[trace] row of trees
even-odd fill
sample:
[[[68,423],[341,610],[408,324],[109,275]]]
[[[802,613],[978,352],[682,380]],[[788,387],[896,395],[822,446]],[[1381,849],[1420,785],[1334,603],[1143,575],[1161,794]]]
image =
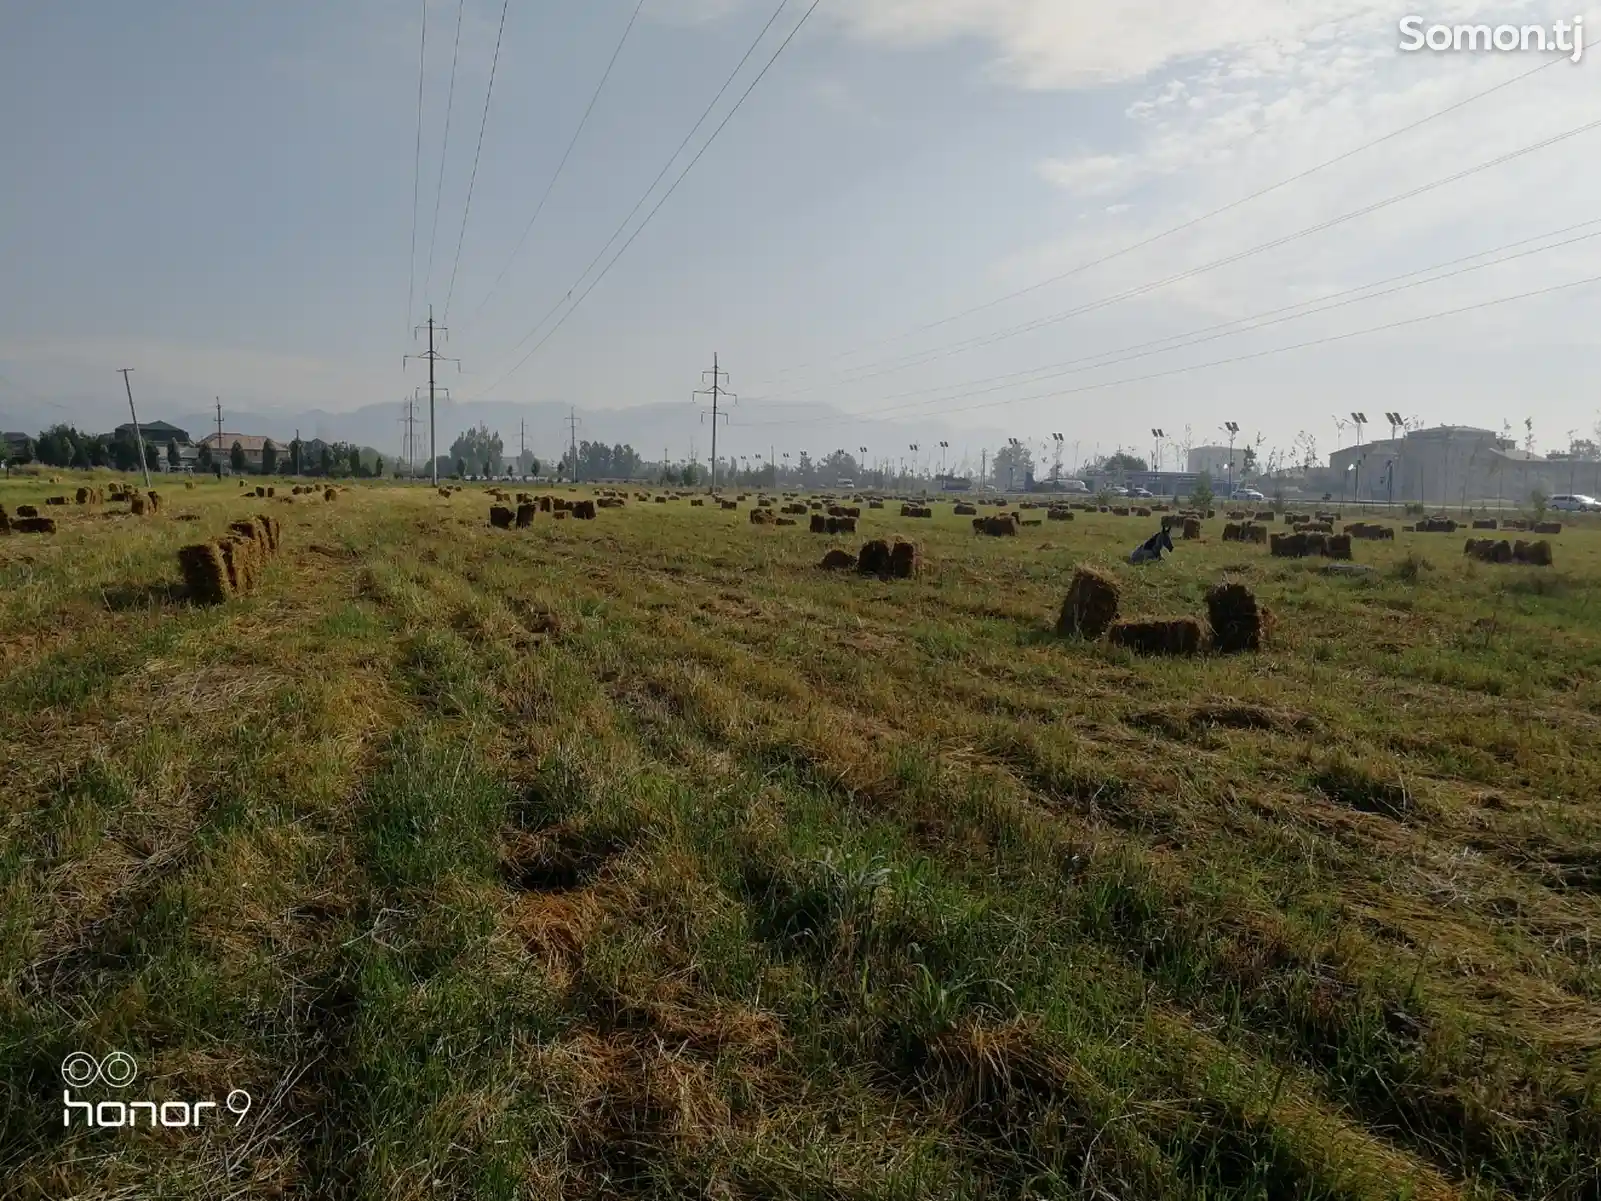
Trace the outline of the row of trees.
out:
[[[226,462],[235,473],[289,474],[337,477],[374,477],[383,475],[383,458],[352,443],[343,442],[319,445],[314,452],[297,438],[281,449],[270,439],[264,441],[259,465],[253,464],[239,441],[232,443]],[[112,435],[91,435],[65,423],[52,426],[14,451],[10,458],[17,463],[37,462],[49,467],[82,469],[101,468],[134,472],[140,465],[138,445],[131,433],[121,431]],[[168,467],[177,470],[184,464],[178,443],[170,439],[163,448],[155,441],[144,442],[145,467],[153,471],[161,470],[163,457]],[[195,462],[198,470],[209,473],[219,467],[211,445],[202,443]]]

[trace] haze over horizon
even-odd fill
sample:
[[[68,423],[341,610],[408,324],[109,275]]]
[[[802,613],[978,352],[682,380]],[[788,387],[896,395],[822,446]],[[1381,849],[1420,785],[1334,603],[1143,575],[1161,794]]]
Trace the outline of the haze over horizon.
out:
[[[132,366],[143,419],[228,410],[344,413],[402,402],[424,378],[411,329],[432,308],[450,326],[448,382],[459,405],[561,403],[594,413],[682,403],[684,443],[709,440],[688,405],[716,351],[741,401],[728,433],[739,445],[782,447],[838,426],[837,444],[881,437],[1045,437],[1148,450],[1153,425],[1214,441],[1225,419],[1281,448],[1309,429],[1325,452],[1340,440],[1332,419],[1355,408],[1496,428],[1532,417],[1541,450],[1589,435],[1598,422],[1589,331],[1601,277],[1601,217],[1584,198],[1601,179],[1600,47],[1576,64],[1537,54],[1400,53],[1396,22],[1410,10],[1367,0],[1198,0],[1179,13],[1147,0],[1109,10],[1084,0],[833,0],[786,3],[704,126],[653,191],[647,190],[774,12],[777,0],[646,0],[617,52],[638,0],[603,0],[557,17],[514,3],[487,0],[426,4],[391,0],[224,10],[189,0],[137,8],[98,2],[18,10],[0,50],[8,186],[0,196],[0,263],[13,285],[0,303],[0,425],[44,412],[90,425],[126,409],[118,368]],[[1428,20],[1548,23],[1578,15],[1526,1],[1443,0]],[[592,293],[587,266],[621,225],[611,260],[798,24],[796,36]],[[1293,320],[1281,309],[1322,299],[1335,307]],[[1241,333],[1212,327],[1267,314],[1268,327]],[[1350,157],[1247,201],[1253,194],[1351,151]],[[462,221],[482,120],[484,133],[468,221]],[[419,157],[418,55],[427,46]],[[1149,343],[1195,332],[1203,340],[1173,349]]]

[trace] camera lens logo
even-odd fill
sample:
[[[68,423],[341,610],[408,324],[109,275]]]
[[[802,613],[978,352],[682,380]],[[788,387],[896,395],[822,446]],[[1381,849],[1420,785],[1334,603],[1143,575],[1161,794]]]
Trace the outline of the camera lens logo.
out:
[[[133,1057],[124,1052],[114,1051],[98,1062],[93,1056],[80,1052],[71,1053],[63,1062],[61,1070],[63,1078],[70,1086],[84,1089],[98,1081],[115,1088],[124,1088],[131,1084],[137,1076],[137,1065]]]

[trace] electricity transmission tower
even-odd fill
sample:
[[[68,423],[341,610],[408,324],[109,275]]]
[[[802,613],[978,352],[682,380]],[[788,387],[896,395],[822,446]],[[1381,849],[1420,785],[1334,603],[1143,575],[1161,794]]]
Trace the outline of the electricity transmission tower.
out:
[[[727,373],[720,370],[718,356],[714,351],[714,367],[709,371],[702,373],[704,383],[707,376],[711,377],[710,387],[697,390],[693,393],[694,397],[710,395],[712,399],[712,436],[710,482],[710,493],[716,493],[717,453],[716,447],[718,420],[728,421],[728,414],[719,410],[720,399],[725,397],[737,403],[737,395],[727,390],[725,384]],[[703,411],[700,418],[704,421],[706,415]]]
[[[449,359],[437,352],[436,345],[436,334],[440,336],[440,340],[448,340],[448,330],[435,322],[430,305],[430,315],[425,325],[414,327],[414,336],[426,328],[428,335],[428,350],[424,353],[404,356],[403,362],[414,358],[426,360],[428,364],[429,433],[430,467],[432,482],[437,487],[438,481],[436,426],[436,394],[442,390],[449,399],[449,390],[438,388],[436,381],[436,363],[441,362],[455,362],[460,370],[460,359]]]

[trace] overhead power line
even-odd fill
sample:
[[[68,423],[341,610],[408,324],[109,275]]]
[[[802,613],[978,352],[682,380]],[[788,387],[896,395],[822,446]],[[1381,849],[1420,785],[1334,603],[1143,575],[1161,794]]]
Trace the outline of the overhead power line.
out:
[[[1353,304],[1384,297],[1515,260],[1560,249],[1601,236],[1601,229],[1475,264],[1472,260],[1601,224],[1600,217],[1579,224],[1325,296],[1176,335],[1014,373],[896,394],[884,399],[952,392],[971,396],[1122,364],[1316,315]],[[945,403],[948,398],[934,398],[878,408],[869,416],[873,419]]]
[[[1255,360],[1295,351],[1339,342],[1480,310],[1601,282],[1601,273],[1566,283],[1369,327],[1197,364],[1193,364],[1135,376],[1086,384],[1075,387],[942,410],[942,415],[994,408],[1032,401],[1049,400],[1141,382],[1184,375],[1190,372]],[[875,415],[838,418],[854,424],[878,420]],[[746,427],[791,424],[795,422],[754,422]]]
[[[474,311],[473,319],[479,315],[500,286],[542,212],[586,126],[592,112],[610,76],[643,7],[644,0],[638,1],[623,32],[556,169],[513,250],[489,291]]]
[[[1061,312],[1037,318],[984,335],[978,335],[944,347],[889,361],[840,382],[846,384],[895,373],[992,344],[1159,290],[1167,286],[1258,255],[1416,197],[1601,127],[1601,119],[1597,119],[1451,174],[1287,234],[1166,277],[1091,301]]]
[[[552,328],[524,356],[521,360],[485,391],[490,391],[515,373],[554,336],[634,242],[703,156],[819,6],[822,0],[814,1],[700,149],[622,246],[595,278],[583,291]]]
[[[1026,295],[1165,239],[1274,192],[1394,139],[1513,85],[1566,59],[1553,58],[1425,116],[1295,174],[1207,212],[1095,259],[1084,262],[1054,276],[940,319],[917,326],[902,333],[879,339],[830,356],[834,359],[851,357],[864,351],[910,338]],[[1249,141],[1271,125],[1262,125],[1231,145],[1232,149]],[[802,364],[779,371],[783,374],[809,369],[814,364]],[[1601,45],[1601,38],[1596,38],[1585,47]]]
[[[448,153],[455,81],[459,56],[460,39],[464,13],[465,0],[458,0],[458,20],[456,28],[447,96],[447,101],[436,193],[425,278],[425,295],[431,290],[431,279],[441,198]]]
[[[408,284],[407,327],[411,327],[414,298],[414,285],[416,250],[416,240],[420,193],[420,163],[424,102],[424,88],[426,53],[426,34],[427,0],[423,0],[419,60],[416,141],[414,155],[413,215]]]
[[[489,76],[482,116],[454,259],[444,311],[444,319],[448,320],[449,311],[455,284],[472,201],[494,86],[501,44],[510,0],[503,0],[503,4]]]
[[[773,12],[695,124],[608,240],[595,255],[573,285],[546,312],[526,335],[508,353],[514,354],[540,331],[548,320],[570,299],[574,291],[590,273],[622,234],[714,111],[787,5],[790,0],[781,0]]]

